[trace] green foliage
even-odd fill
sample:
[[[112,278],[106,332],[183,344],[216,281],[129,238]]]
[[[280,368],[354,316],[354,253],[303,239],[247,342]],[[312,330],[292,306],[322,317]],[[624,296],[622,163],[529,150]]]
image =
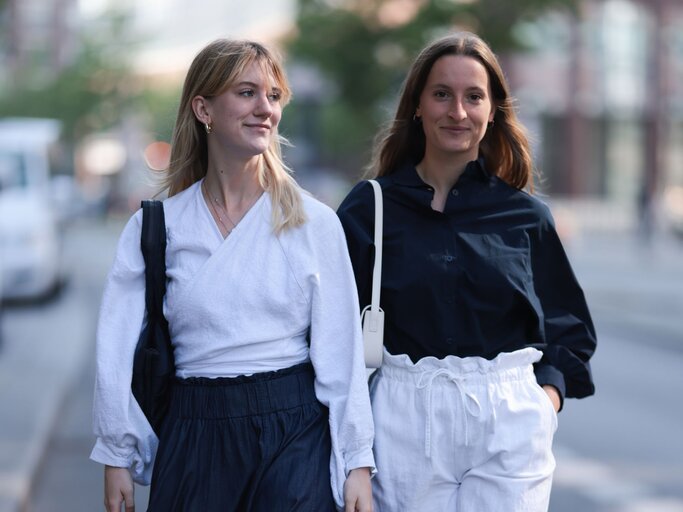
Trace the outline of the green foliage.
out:
[[[135,100],[136,111],[143,112],[147,115],[146,123],[150,130],[152,137],[156,140],[170,142],[181,95],[182,83],[178,82],[175,86],[153,87],[147,87],[141,91]]]
[[[50,65],[45,52],[37,51],[31,55],[27,66],[16,73],[9,88],[3,90],[0,96],[0,116],[48,117],[61,120],[64,127],[64,136],[67,142],[73,142],[84,134],[109,128],[116,125],[137,92],[131,74],[127,57],[131,52],[131,43],[125,43],[128,18],[125,13],[110,13],[107,17],[94,22],[91,32],[83,34],[78,55],[68,65],[56,72],[49,71]]]
[[[472,30],[485,39],[497,53],[523,49],[523,41],[518,40],[514,28],[517,23],[531,20],[552,8],[574,8],[578,0],[428,0],[412,3],[420,6],[410,19],[400,23],[387,21],[386,7],[393,0],[299,0],[296,35],[288,41],[289,56],[318,68],[336,88],[337,96],[320,92],[322,102],[320,152],[326,160],[347,162],[347,171],[357,174],[357,166],[366,162],[372,138],[381,123],[389,119],[402,81],[414,57],[431,39],[456,29]],[[402,5],[399,9],[406,9],[406,2],[393,2]],[[295,100],[291,109],[298,108]]]

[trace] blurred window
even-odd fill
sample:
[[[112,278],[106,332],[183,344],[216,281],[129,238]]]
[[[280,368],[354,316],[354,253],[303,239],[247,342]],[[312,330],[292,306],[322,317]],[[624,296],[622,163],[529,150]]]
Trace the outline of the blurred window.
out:
[[[28,181],[25,158],[21,153],[17,153],[0,150],[0,190],[11,188],[26,188]]]

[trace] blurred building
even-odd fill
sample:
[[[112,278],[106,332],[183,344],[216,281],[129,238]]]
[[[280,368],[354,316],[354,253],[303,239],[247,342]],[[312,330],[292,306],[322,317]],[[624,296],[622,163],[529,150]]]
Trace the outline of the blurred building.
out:
[[[511,79],[515,93],[519,97],[521,112],[535,139],[536,156],[543,175],[541,189],[555,196],[600,198],[644,214],[667,186],[683,184],[683,20],[683,3],[678,0],[583,0],[577,17],[557,13],[521,27],[521,34],[534,48],[533,52],[516,56],[513,60]]]
[[[39,60],[47,64],[43,69],[46,81],[66,66],[77,52],[78,0],[5,0],[5,6],[1,13],[3,33],[0,55],[0,67],[8,71],[0,77],[0,87],[8,85],[16,74],[28,67],[31,61]]]
[[[525,123],[530,128],[542,180],[539,188],[554,197],[585,198],[618,205],[624,211],[643,216],[668,187],[683,186],[683,0],[581,0],[577,16],[558,11],[518,27],[520,38],[530,44],[531,51],[505,58],[505,65]],[[10,72],[0,75],[0,89],[32,59],[41,57],[47,64],[44,71],[46,77],[64,67],[77,52],[79,27],[87,27],[110,7],[131,11],[134,32],[142,42],[131,57],[136,75],[147,81],[180,81],[193,55],[207,42],[218,37],[251,37],[273,43],[294,25],[296,0],[262,0],[254,3],[237,0],[203,0],[201,9],[188,9],[185,0],[3,0],[0,66]],[[145,119],[122,126],[129,155],[142,153],[134,142],[145,137]],[[300,98],[306,96],[312,79],[292,69],[291,77]],[[138,177],[141,159],[130,157],[122,172]],[[304,140],[297,144],[306,149]]]

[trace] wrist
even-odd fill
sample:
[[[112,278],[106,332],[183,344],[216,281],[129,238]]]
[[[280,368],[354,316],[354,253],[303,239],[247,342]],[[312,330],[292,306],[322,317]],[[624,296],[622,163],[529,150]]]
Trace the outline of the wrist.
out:
[[[371,473],[371,468],[367,467],[361,467],[357,468],[354,468],[349,471],[349,476],[353,473],[358,474],[363,474],[368,476],[369,477]]]

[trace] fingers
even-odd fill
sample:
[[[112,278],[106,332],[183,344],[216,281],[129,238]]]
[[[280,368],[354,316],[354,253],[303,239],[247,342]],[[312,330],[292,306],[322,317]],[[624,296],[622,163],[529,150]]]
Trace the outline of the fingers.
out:
[[[132,490],[123,493],[123,498],[125,502],[125,512],[135,512],[135,507],[134,494]]]
[[[110,497],[106,497],[105,502],[105,508],[106,512],[121,512],[121,505],[124,504],[125,506],[125,512],[135,512],[135,505],[134,496],[132,492],[130,493],[125,493],[121,495]]]
[[[365,500],[361,497],[358,498],[354,512],[373,512],[373,507],[372,500]]]
[[[372,497],[372,491],[370,481],[370,472],[369,468],[357,468],[350,471],[344,486],[344,490],[345,512],[372,512],[373,508]]]
[[[364,500],[363,497],[358,497],[358,499],[347,499],[345,502],[345,507],[344,512],[373,512],[373,507],[372,500]]]
[[[120,512],[121,508],[122,500],[120,497],[118,499],[114,497],[105,497],[105,501],[104,503],[106,512]]]
[[[344,508],[344,512],[372,512],[372,499],[368,502],[364,501],[360,498],[355,502],[346,501]]]
[[[104,503],[106,512],[121,512],[121,505],[125,504],[125,512],[135,512],[134,491],[134,485],[128,469],[119,467],[105,466],[104,477],[104,482],[105,498]]]

